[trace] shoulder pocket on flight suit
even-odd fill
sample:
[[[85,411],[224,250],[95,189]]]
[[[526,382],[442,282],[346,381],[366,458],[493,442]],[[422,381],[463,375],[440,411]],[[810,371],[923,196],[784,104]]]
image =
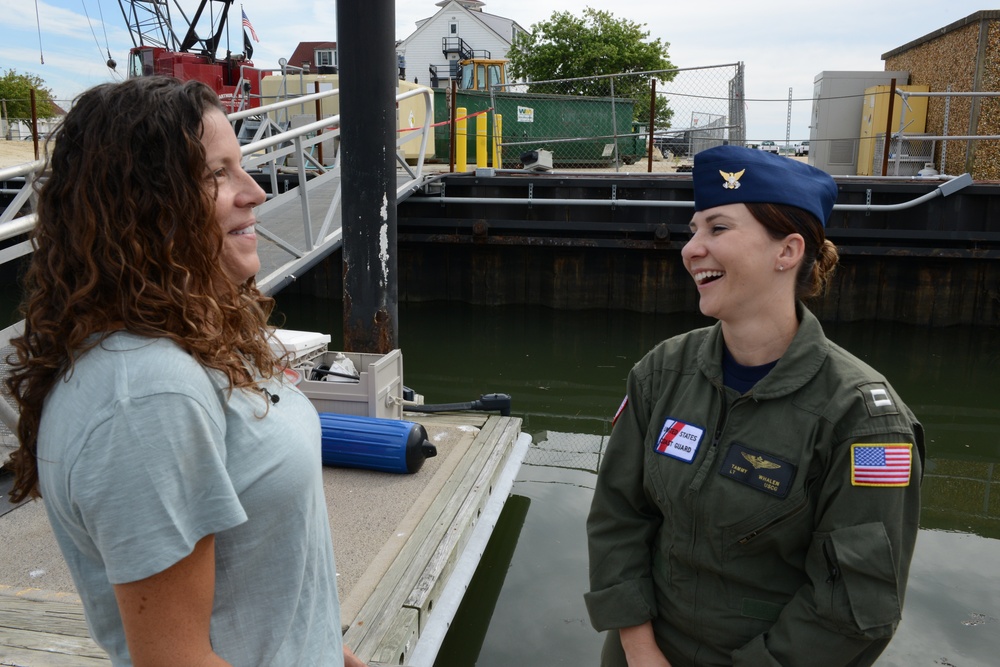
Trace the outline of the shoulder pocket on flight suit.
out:
[[[868,638],[891,637],[894,627],[901,617],[898,589],[891,544],[882,523],[874,522],[839,529],[830,533],[821,545],[829,574],[826,585],[830,587],[828,596],[817,595],[817,604],[822,612],[826,602],[831,606],[826,611],[836,621],[858,629]],[[824,585],[819,582],[817,590]]]

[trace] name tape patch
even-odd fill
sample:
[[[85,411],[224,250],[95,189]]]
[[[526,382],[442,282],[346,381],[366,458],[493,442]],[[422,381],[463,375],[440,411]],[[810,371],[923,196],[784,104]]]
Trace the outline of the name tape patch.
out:
[[[665,422],[660,432],[655,450],[658,453],[690,463],[694,458],[704,436],[704,428],[668,417]]]
[[[754,450],[733,442],[719,469],[719,474],[730,478],[756,489],[780,498],[785,498],[789,492],[796,473],[796,467],[788,462],[765,453]]]
[[[851,449],[851,482],[853,486],[904,487],[909,485],[912,460],[912,443],[854,443]]]

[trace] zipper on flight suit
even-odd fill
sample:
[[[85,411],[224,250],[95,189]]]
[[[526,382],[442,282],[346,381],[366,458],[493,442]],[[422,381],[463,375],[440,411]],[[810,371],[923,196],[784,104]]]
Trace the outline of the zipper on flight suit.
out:
[[[776,525],[792,517],[802,511],[808,504],[808,497],[804,495],[802,501],[789,512],[775,518],[763,526],[752,531],[738,540],[738,544],[742,545],[746,544],[767,531]]]
[[[720,385],[716,385],[721,401],[720,413],[709,449],[697,473],[688,488],[688,493],[693,493],[699,490],[707,477],[710,469],[714,467],[714,463],[721,438],[730,411],[741,399],[737,399],[729,406],[725,393],[725,389]]]

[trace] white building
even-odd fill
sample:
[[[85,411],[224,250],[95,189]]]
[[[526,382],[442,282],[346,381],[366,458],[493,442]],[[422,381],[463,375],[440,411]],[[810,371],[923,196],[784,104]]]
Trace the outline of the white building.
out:
[[[431,17],[418,21],[416,31],[397,45],[397,53],[405,64],[405,80],[429,86],[446,87],[450,85],[450,78],[457,75],[457,63],[461,60],[473,57],[501,59],[505,58],[517,34],[527,32],[513,20],[482,12],[485,2],[478,0],[442,0],[435,5],[442,8]]]

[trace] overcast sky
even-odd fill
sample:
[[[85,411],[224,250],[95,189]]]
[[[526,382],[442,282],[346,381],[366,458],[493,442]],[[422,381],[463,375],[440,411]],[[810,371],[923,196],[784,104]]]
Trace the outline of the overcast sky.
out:
[[[711,0],[707,2],[622,2],[618,0],[487,0],[484,11],[514,20],[526,29],[561,10],[580,15],[584,6],[609,10],[618,18],[644,23],[651,36],[669,43],[669,58],[676,67],[685,68],[744,62],[748,140],[786,139],[789,87],[792,92],[790,135],[792,141],[808,138],[813,82],[819,72],[845,70],[885,70],[880,55],[987,7],[970,0],[910,0],[904,3],[879,0],[842,0],[819,3],[797,0]],[[128,50],[132,44],[117,0],[0,0],[0,70],[12,69],[41,76],[59,99],[70,100],[89,86],[123,77]],[[279,57],[289,57],[299,41],[336,40],[336,3],[330,0],[244,0],[242,6],[261,40],[255,45],[254,62],[261,67],[276,67]],[[409,0],[395,3],[395,37],[402,40],[415,30],[415,22],[439,11],[433,0]],[[230,41],[232,51],[242,50],[239,2],[231,11]],[[187,15],[192,15],[198,0],[178,0]],[[109,52],[118,63],[118,74],[112,73],[105,65]]]

